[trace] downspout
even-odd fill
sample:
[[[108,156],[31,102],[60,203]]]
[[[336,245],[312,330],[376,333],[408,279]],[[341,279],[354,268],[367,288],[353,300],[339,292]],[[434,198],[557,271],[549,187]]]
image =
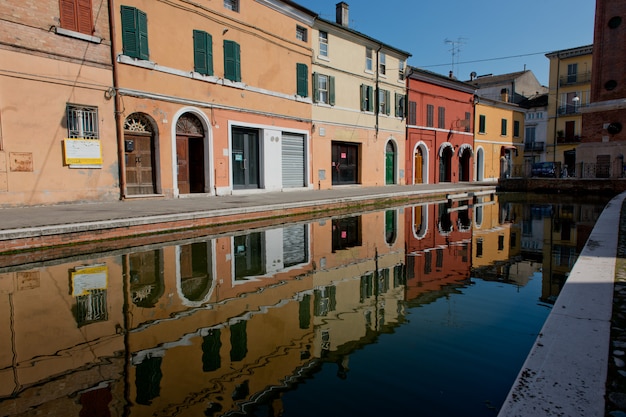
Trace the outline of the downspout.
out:
[[[375,110],[376,121],[375,126],[375,139],[378,140],[379,126],[379,114],[380,110],[379,101],[379,88],[380,66],[380,62],[379,55],[382,48],[380,44],[376,52],[376,72],[375,87],[376,85],[375,92],[375,98],[374,102]]]
[[[556,81],[555,104],[555,113],[553,135],[553,163],[557,164],[556,163],[557,135],[557,126],[559,107],[559,96],[560,74],[560,53],[557,53],[557,68]]]
[[[120,200],[124,199],[126,195],[125,153],[124,144],[124,136],[122,116],[122,102],[119,90],[119,85],[118,64],[116,54],[117,49],[116,44],[116,29],[114,15],[115,9],[114,0],[108,0],[109,10],[109,22],[111,45],[111,53],[113,80],[113,88],[115,93],[114,98],[114,106],[116,129],[118,152],[118,162],[120,193]]]

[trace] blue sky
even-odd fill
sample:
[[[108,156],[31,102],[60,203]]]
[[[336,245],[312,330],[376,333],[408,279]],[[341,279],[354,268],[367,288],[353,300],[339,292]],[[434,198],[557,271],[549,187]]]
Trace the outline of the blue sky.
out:
[[[446,75],[453,69],[458,79],[467,80],[473,70],[479,75],[490,74],[503,74],[527,69],[533,72],[541,84],[548,86],[549,61],[544,55],[549,52],[592,44],[595,7],[595,0],[526,0],[517,2],[510,0],[476,0],[472,1],[450,0],[344,0],[349,6],[350,28],[411,54],[407,64]],[[335,21],[335,6],[340,0],[294,0],[299,4],[328,20]]]

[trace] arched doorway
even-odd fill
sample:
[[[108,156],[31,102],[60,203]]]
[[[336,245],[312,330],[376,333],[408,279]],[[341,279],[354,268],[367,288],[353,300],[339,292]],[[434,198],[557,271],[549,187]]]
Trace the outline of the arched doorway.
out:
[[[139,113],[134,113],[127,117],[124,123],[125,170],[126,180],[126,193],[131,195],[156,194],[155,136],[151,121],[146,115]]]
[[[395,162],[396,156],[395,147],[392,141],[388,141],[386,146],[385,157],[385,183],[388,185],[395,184]]]
[[[183,194],[194,193],[205,193],[204,135],[204,129],[200,120],[194,115],[190,113],[184,113],[178,120],[176,126],[176,145],[177,167],[177,177],[179,193]]]
[[[476,165],[476,181],[483,181],[484,179],[484,151],[481,147],[477,150]]]
[[[420,184],[424,183],[424,174],[423,176],[424,168],[424,162],[425,160],[421,146],[418,146],[415,150],[414,154],[413,175],[413,184]]]
[[[466,144],[462,144],[460,148],[459,153],[459,181],[465,181],[463,182],[471,181],[471,163],[472,151],[470,145]]]
[[[441,146],[439,154],[440,155],[439,174],[439,182],[451,182],[452,178],[452,165],[453,149],[451,144],[445,144]]]

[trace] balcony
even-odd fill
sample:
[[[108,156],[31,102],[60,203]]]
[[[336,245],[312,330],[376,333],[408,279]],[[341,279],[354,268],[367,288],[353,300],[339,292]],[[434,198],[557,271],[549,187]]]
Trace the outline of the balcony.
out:
[[[580,109],[585,106],[583,105],[567,104],[558,107],[558,115],[575,115],[580,114]]]
[[[559,77],[559,87],[590,83],[591,81],[591,71],[583,73],[571,74]]]
[[[581,136],[577,135],[565,135],[563,136],[557,136],[557,143],[562,144],[575,143],[579,143],[581,140]]]
[[[545,143],[543,142],[528,142],[524,144],[524,152],[527,153],[535,153],[535,152],[539,153],[544,151],[545,147]]]

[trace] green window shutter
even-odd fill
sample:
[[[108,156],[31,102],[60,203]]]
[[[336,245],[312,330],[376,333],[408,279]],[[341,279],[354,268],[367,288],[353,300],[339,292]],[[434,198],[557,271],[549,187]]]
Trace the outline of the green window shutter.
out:
[[[362,111],[366,111],[367,109],[367,86],[363,84],[360,86],[361,110]]]
[[[373,112],[374,110],[374,88],[370,86],[367,86],[367,90],[368,106],[367,111]]]
[[[136,21],[137,10],[133,7],[121,6],[121,16],[122,34],[123,54],[135,58],[139,58],[139,43],[137,26]]]
[[[224,40],[224,78],[228,79],[235,82],[241,82],[240,52],[240,45],[233,41]]]
[[[212,43],[212,36],[203,31],[195,30],[193,31],[194,51],[194,71],[206,75],[213,75]]]
[[[304,97],[308,97],[308,66],[305,64],[297,63],[297,95]]]
[[[386,115],[390,115],[391,104],[390,101],[390,95],[391,97],[390,91],[386,90],[385,91],[385,113]]]
[[[146,13],[136,9],[137,13],[138,30],[139,48],[139,59],[149,60],[148,35],[147,17]]]
[[[319,81],[318,75],[317,73],[313,73],[312,82],[313,80],[313,96],[314,102],[319,102]]]
[[[333,76],[329,76],[329,103],[331,106],[335,105],[335,77]]]
[[[202,74],[207,75],[208,70],[207,65],[207,45],[206,32],[201,31],[197,30],[193,30],[194,61],[194,71]]]

